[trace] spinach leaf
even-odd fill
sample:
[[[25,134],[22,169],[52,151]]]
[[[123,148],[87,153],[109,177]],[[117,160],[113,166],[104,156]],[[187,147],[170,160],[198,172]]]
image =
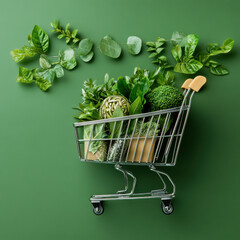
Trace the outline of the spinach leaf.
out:
[[[127,43],[127,48],[129,52],[133,55],[138,55],[140,53],[142,46],[142,41],[139,37],[135,36],[130,36],[129,38],[128,36]]]
[[[194,34],[191,34],[187,36],[185,48],[185,54],[184,59],[185,61],[190,59],[192,57],[198,43],[199,39],[199,37],[198,36]]]
[[[76,67],[77,63],[75,58],[74,51],[71,49],[70,49],[63,51],[64,50],[60,50],[58,55],[59,57],[61,66],[68,70],[70,70]]]
[[[105,55],[112,58],[118,58],[121,54],[121,49],[120,45],[109,36],[108,35],[101,39],[100,44],[100,51]]]
[[[49,38],[47,34],[43,29],[36,25],[35,25],[33,30],[32,33],[32,42],[37,50],[41,53],[44,53],[48,51],[49,45]]]

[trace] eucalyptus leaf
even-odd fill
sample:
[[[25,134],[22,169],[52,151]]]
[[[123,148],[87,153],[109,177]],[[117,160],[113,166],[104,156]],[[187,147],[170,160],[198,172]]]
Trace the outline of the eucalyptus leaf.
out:
[[[82,39],[79,44],[78,53],[83,56],[85,56],[89,54],[92,49],[93,45],[92,41],[90,39],[86,38],[87,39]]]
[[[91,61],[94,55],[94,52],[92,51],[90,52],[86,55],[82,56],[84,55],[80,55],[80,57],[84,62],[88,62]]]
[[[133,55],[136,55],[140,53],[142,46],[142,41],[139,37],[135,36],[130,36],[129,38],[128,36],[127,43],[127,48],[129,52]]]
[[[192,57],[198,43],[199,39],[199,37],[198,36],[194,34],[191,34],[187,36],[185,48],[185,59],[187,60],[191,58]]]
[[[108,35],[101,39],[100,44],[100,51],[105,55],[112,58],[118,58],[121,54],[121,49],[120,45],[109,36]]]
[[[40,65],[43,69],[47,69],[51,68],[51,64],[47,57],[43,55],[41,55],[39,59],[39,63]]]
[[[74,51],[71,49],[70,49],[63,51],[64,50],[60,50],[58,55],[59,57],[61,66],[68,70],[70,70],[76,67],[77,63],[75,58]]]
[[[35,25],[33,30],[32,33],[32,41],[36,49],[40,52],[44,52],[44,53],[48,51],[49,45],[49,38],[47,34],[43,29],[36,25]]]

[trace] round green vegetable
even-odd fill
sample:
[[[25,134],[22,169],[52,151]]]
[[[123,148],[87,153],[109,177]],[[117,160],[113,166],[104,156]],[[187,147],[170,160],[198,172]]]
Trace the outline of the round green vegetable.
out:
[[[118,106],[120,107],[122,111],[124,116],[129,114],[130,105],[127,99],[127,98],[124,97],[119,95],[112,95],[114,96],[110,96],[106,98],[105,98],[101,105],[100,110],[100,116],[105,119],[107,118],[111,118],[113,115],[113,114]]]
[[[176,88],[172,86],[167,85],[163,85],[154,89],[149,93],[146,95],[146,99],[150,108],[151,111],[155,111],[160,110],[177,107],[181,105],[183,98],[183,96],[181,92]]]

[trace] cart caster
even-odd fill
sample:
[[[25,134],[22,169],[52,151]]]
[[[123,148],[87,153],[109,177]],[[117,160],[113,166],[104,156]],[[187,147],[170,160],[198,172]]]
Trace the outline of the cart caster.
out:
[[[103,214],[104,211],[103,202],[92,202],[93,207],[93,211],[95,215],[99,215]]]
[[[170,199],[168,200],[162,200],[162,205],[161,203],[162,210],[164,214],[169,215],[174,211],[174,208],[172,204]]]

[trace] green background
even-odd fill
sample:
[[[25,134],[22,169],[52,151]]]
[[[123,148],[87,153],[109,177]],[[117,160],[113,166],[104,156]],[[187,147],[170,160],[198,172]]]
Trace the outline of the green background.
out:
[[[239,138],[239,91],[240,87],[239,74],[239,19],[240,4],[238,0],[206,1],[178,0],[158,1],[149,0],[137,1],[90,0],[46,1],[12,1],[2,2],[0,12],[1,34],[0,135],[0,240],[30,240],[121,239],[204,239],[236,239],[239,228],[240,202],[239,183],[240,179]],[[114,171],[113,166],[83,163],[78,160],[72,124],[73,107],[81,100],[81,89],[84,80],[90,77],[101,82],[106,71],[113,77],[121,75],[131,75],[135,66],[153,70],[154,66],[149,60],[145,47],[141,55],[134,57],[127,53],[125,46],[121,60],[113,60],[102,55],[97,46],[102,37],[109,34],[120,43],[125,43],[128,36],[137,35],[145,41],[154,41],[159,35],[168,39],[175,30],[200,35],[200,48],[211,42],[221,43],[228,37],[236,40],[234,50],[224,58],[220,57],[216,58],[229,68],[231,74],[220,78],[209,74],[207,70],[200,73],[206,75],[208,82],[202,91],[195,95],[177,165],[173,168],[162,168],[171,176],[177,187],[176,197],[174,201],[175,211],[171,216],[162,215],[159,200],[119,201],[105,203],[105,213],[101,216],[94,216],[89,200],[89,195],[113,192],[122,187],[122,175]],[[73,27],[79,29],[82,37],[89,37],[94,41],[96,57],[90,65],[79,61],[79,66],[76,70],[66,73],[64,78],[57,80],[51,90],[47,93],[42,92],[35,86],[27,86],[15,82],[19,64],[13,63],[9,51],[27,44],[27,37],[36,23],[49,33],[51,40],[51,54],[56,55],[57,51],[66,47],[65,43],[55,37],[49,24],[55,17],[65,24],[69,21]],[[130,168],[139,178],[137,190],[142,191],[157,187],[159,182],[156,176],[143,166]],[[34,62],[27,61],[20,65],[31,68],[39,65],[36,58]],[[177,75],[177,86],[185,80],[183,76]]]

